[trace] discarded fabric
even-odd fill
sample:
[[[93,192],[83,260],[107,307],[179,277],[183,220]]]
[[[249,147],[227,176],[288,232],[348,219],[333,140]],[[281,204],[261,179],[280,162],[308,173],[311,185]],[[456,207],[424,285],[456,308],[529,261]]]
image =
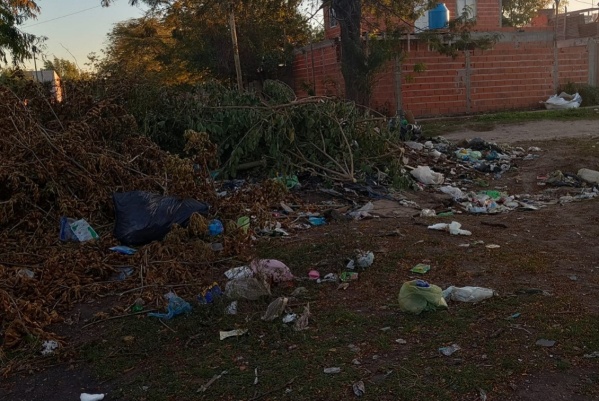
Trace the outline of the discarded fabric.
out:
[[[424,311],[433,311],[439,308],[447,308],[447,303],[443,297],[441,288],[435,285],[432,285],[423,280],[414,280],[403,283],[398,296],[400,311],[418,314]]]

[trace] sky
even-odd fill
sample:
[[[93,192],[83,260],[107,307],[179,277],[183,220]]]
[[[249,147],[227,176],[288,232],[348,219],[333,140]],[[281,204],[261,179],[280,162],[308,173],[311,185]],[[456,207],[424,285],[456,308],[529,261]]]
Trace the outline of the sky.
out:
[[[128,0],[117,0],[108,8],[100,7],[100,0],[38,0],[41,12],[37,19],[28,21],[21,27],[26,32],[47,37],[44,53],[49,58],[53,60],[54,56],[75,62],[84,70],[87,59],[87,55],[92,52],[100,53],[101,49],[105,47],[107,35],[116,23],[132,18],[137,18],[143,16],[143,8],[130,6]],[[594,2],[596,7],[599,0],[569,0],[568,11],[573,11],[592,7]],[[26,63],[26,67],[33,69],[33,61]]]
[[[44,54],[50,59],[56,57],[75,62],[84,70],[88,54],[92,52],[100,53],[101,49],[106,45],[107,34],[111,31],[114,24],[128,19],[141,17],[144,13],[141,8],[130,6],[128,0],[115,0],[111,6],[106,8],[100,6],[100,0],[38,0],[37,4],[42,9],[36,20],[32,19],[24,23],[21,27],[23,31],[40,36],[46,36]],[[33,68],[33,60],[25,64],[27,68]],[[41,61],[38,59],[38,69]]]

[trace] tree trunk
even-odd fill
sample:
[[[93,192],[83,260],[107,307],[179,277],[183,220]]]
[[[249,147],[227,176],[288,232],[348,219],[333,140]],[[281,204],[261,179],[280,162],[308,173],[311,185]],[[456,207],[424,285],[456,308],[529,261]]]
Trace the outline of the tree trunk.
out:
[[[346,98],[362,105],[368,105],[370,100],[371,88],[370,76],[368,68],[367,57],[361,38],[361,0],[332,0],[332,7],[334,12],[340,26],[341,34],[341,56],[342,70],[345,86],[345,94]]]

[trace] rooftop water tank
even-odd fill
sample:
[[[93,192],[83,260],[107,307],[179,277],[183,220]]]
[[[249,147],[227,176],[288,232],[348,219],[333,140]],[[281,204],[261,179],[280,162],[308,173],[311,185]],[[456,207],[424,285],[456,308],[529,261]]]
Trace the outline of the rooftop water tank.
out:
[[[448,9],[444,3],[438,3],[437,7],[433,9],[428,12],[429,22],[429,29],[437,29],[446,28],[448,25],[450,14]]]

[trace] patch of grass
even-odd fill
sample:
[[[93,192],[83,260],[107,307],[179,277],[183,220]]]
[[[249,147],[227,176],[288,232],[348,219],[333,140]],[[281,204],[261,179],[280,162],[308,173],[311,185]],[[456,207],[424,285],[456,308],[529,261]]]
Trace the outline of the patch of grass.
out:
[[[423,121],[421,123],[424,135],[428,137],[432,137],[449,133],[465,129],[468,129],[479,132],[488,131],[494,129],[497,124],[510,124],[546,120],[572,121],[582,119],[599,119],[599,113],[595,112],[593,108],[578,108],[566,110],[548,110],[526,111],[509,111],[490,114],[483,114],[461,118],[457,118]]]

